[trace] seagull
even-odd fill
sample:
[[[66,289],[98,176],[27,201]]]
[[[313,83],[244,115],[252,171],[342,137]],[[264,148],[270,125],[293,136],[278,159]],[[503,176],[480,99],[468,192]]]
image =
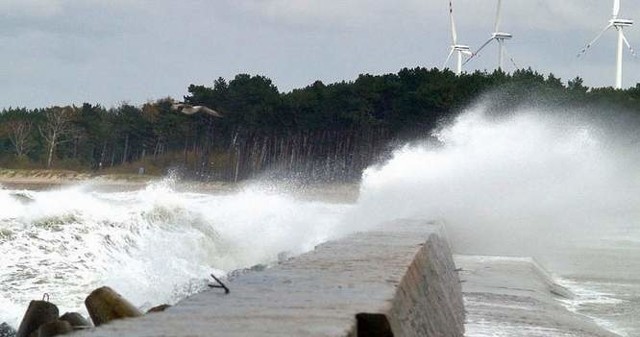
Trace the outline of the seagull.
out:
[[[171,109],[177,111],[187,115],[192,115],[200,112],[208,114],[215,117],[221,118],[224,116],[218,112],[205,106],[194,106],[184,103],[173,103]]]

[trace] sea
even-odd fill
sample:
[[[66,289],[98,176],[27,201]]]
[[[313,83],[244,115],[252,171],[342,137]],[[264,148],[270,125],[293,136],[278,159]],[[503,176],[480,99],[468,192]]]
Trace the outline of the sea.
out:
[[[99,181],[87,181],[71,185],[43,188],[0,186],[0,320],[17,328],[30,300],[48,298],[64,311],[84,311],[83,301],[90,291],[106,284],[144,310],[162,303],[173,304],[206,288],[212,273],[218,276],[253,267],[262,268],[313,249],[317,244],[355,232],[370,229],[397,218],[420,218],[443,222],[456,255],[532,258],[551,274],[554,280],[575,294],[572,298],[558,299],[567,309],[594,320],[598,325],[622,336],[640,336],[640,232],[640,134],[636,131],[640,121],[624,112],[588,111],[542,107],[522,107],[508,113],[493,113],[489,104],[478,103],[435,131],[429,138],[403,145],[364,172],[360,181],[351,186],[358,197],[334,197],[346,188],[331,184],[309,186],[280,180],[256,179],[225,190],[190,188],[172,175],[141,186],[106,187]]]

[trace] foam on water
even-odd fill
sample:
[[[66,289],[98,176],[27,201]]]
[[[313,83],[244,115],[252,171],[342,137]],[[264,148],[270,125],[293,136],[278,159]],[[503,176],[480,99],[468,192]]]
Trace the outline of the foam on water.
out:
[[[79,186],[48,191],[22,191],[0,190],[0,305],[0,320],[17,326],[29,300],[41,298],[44,292],[50,294],[51,300],[65,310],[82,310],[84,297],[93,289],[103,285],[110,285],[137,305],[147,308],[162,303],[172,303],[205,287],[210,272],[220,273],[257,264],[275,262],[278,254],[284,251],[295,254],[308,250],[329,237],[340,216],[349,206],[317,202],[299,201],[286,194],[254,185],[235,193],[220,195],[176,192],[172,185],[172,180],[168,179],[137,191],[111,193],[97,192],[89,186]]]
[[[614,307],[624,303],[624,300],[617,298],[615,293],[610,292],[606,292],[595,290],[603,285],[592,282],[578,281],[566,279],[558,279],[559,284],[571,290],[575,297],[562,299],[561,302],[570,310],[577,313],[583,312],[583,307],[595,306]],[[627,336],[626,332],[615,324],[610,320],[592,316],[593,319],[601,326],[622,336]]]

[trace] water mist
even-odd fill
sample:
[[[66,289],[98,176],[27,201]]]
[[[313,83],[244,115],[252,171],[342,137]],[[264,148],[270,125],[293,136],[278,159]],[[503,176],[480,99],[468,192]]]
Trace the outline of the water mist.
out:
[[[522,108],[507,114],[495,114],[484,104],[479,104],[433,134],[438,141],[403,146],[394,152],[391,159],[382,165],[371,167],[364,172],[358,205],[350,216],[352,223],[371,224],[398,218],[438,219],[445,221],[455,252],[463,254],[534,256],[555,265],[563,261],[558,255],[569,247],[597,245],[603,240],[640,240],[640,171],[640,148],[633,127],[639,125],[635,119],[606,112],[572,112],[566,109]]]

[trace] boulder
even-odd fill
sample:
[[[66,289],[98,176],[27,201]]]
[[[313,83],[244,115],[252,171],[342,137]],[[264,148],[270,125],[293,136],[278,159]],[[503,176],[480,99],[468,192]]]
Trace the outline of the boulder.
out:
[[[55,321],[58,319],[59,313],[57,306],[47,301],[31,301],[20,325],[16,334],[16,337],[28,337],[42,325],[49,322]]]
[[[91,318],[96,327],[116,319],[135,317],[141,316],[143,313],[134,306],[119,294],[109,287],[102,287],[93,291],[85,300],[85,304]]]
[[[37,331],[37,337],[51,337],[65,334],[73,331],[74,330],[70,323],[66,321],[56,320],[57,321],[52,321],[44,324],[39,327]]]
[[[81,329],[91,327],[92,325],[85,317],[80,314],[76,312],[67,312],[58,319],[60,320],[69,322],[74,329]]]

